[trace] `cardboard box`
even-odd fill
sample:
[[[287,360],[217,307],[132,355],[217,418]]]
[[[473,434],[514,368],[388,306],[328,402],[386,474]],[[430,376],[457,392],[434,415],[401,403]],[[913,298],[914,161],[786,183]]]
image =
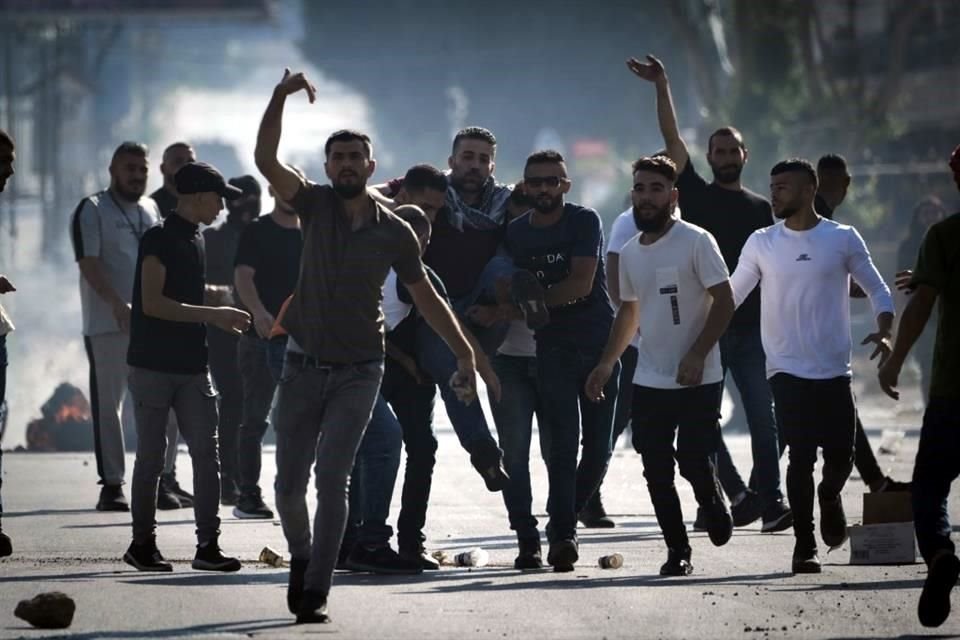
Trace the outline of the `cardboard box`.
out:
[[[869,493],[864,495],[863,526],[849,526],[851,556],[850,564],[868,565],[889,564],[911,564],[916,562],[917,555],[910,493],[900,492],[898,493]]]

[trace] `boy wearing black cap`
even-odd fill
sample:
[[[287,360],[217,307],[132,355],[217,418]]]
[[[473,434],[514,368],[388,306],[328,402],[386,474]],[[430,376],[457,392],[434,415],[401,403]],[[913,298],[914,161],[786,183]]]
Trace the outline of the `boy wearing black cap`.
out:
[[[223,556],[218,545],[220,484],[217,445],[217,393],[210,378],[206,340],[208,323],[232,334],[241,334],[251,324],[249,314],[236,308],[204,306],[205,280],[205,248],[198,224],[211,224],[222,209],[222,198],[236,197],[240,190],[228,185],[218,171],[205,163],[188,163],[178,171],[175,178],[179,199],[176,211],[144,234],[140,245],[133,291],[130,338],[127,362],[130,367],[129,388],[134,400],[138,440],[132,487],[133,541],[124,556],[124,561],[142,571],[172,571],[157,548],[155,511],[157,487],[164,461],[167,416],[171,408],[175,411],[180,429],[189,446],[193,468],[198,547],[192,567],[199,570],[239,571],[239,560]]]

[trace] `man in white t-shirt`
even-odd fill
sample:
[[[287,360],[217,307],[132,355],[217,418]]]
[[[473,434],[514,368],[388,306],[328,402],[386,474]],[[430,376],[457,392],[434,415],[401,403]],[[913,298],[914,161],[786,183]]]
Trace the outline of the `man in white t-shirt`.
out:
[[[621,305],[603,355],[587,381],[586,394],[595,401],[602,397],[603,384],[608,380],[618,360],[640,328],[637,364],[633,380],[633,445],[642,456],[649,492],[668,550],[668,560],[660,569],[661,576],[686,575],[692,573],[691,552],[674,479],[674,456],[681,475],[691,483],[698,503],[707,516],[709,537],[716,546],[724,545],[732,535],[733,522],[718,483],[714,458],[719,434],[722,370],[717,342],[733,316],[734,304],[725,263],[713,237],[704,230],[676,218],[673,214],[677,200],[676,167],[668,157],[641,158],[634,165],[633,201],[640,234],[621,248],[619,261]]]
[[[846,521],[840,494],[853,466],[856,413],[851,387],[851,350],[849,298],[850,276],[867,293],[877,317],[878,329],[862,342],[877,344],[873,356],[888,357],[894,309],[890,293],[873,264],[863,240],[854,228],[820,217],[813,207],[819,179],[809,161],[793,159],[776,164],[771,171],[771,192],[774,214],[784,222],[754,232],[747,240],[731,280],[738,305],[759,284],[761,288],[761,336],[766,358],[767,375],[774,395],[781,435],[789,448],[787,491],[794,515],[795,546],[792,564],[793,573],[817,573],[821,570],[814,533],[813,508],[814,489],[813,472],[819,447],[823,452],[823,478],[817,490],[821,516],[820,529],[823,540],[831,548],[846,541]]]
[[[124,142],[115,151],[110,164],[111,187],[81,200],[71,219],[71,238],[80,273],[80,287],[84,342],[90,366],[90,392],[97,470],[102,486],[96,509],[103,511],[128,511],[129,507],[123,492],[125,465],[121,409],[126,395],[128,370],[126,359],[129,340],[130,308],[140,238],[160,219],[156,203],[145,194],[148,171],[147,146],[133,142]]]

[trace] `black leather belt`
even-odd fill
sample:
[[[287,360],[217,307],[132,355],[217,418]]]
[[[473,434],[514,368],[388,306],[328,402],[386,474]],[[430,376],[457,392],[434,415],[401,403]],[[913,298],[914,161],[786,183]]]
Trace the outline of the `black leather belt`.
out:
[[[287,351],[285,356],[287,361],[296,366],[303,368],[311,368],[332,370],[339,369],[350,366],[352,363],[339,363],[324,361],[309,355],[291,351]]]

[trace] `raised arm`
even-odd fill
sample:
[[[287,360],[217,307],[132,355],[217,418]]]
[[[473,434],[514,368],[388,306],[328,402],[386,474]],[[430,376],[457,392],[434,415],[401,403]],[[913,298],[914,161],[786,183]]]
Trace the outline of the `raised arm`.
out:
[[[278,159],[278,148],[281,135],[283,110],[287,96],[302,90],[306,91],[311,104],[316,100],[316,88],[311,84],[303,73],[291,74],[289,69],[285,68],[283,78],[275,88],[262,119],[258,132],[255,150],[255,160],[257,167],[273,188],[280,199],[288,202],[292,200],[304,182],[298,175]]]
[[[627,62],[628,68],[637,76],[655,84],[658,122],[668,155],[676,165],[678,173],[682,173],[689,159],[689,154],[686,146],[680,135],[669,85],[669,81],[662,61],[651,55],[646,55],[647,62],[642,62],[636,58],[630,58]]]

